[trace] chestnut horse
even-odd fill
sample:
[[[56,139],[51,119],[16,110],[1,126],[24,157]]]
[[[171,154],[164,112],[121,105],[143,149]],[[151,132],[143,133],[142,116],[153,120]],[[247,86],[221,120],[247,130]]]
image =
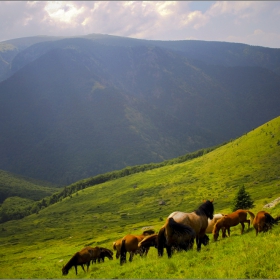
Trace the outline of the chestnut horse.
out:
[[[213,219],[214,208],[213,201],[206,200],[208,201],[204,200],[203,204],[200,205],[198,209],[190,213],[181,212],[177,211],[170,214],[167,219],[167,223],[169,218],[173,218],[175,222],[179,223],[179,224],[191,227],[194,230],[195,234],[195,238],[197,246],[197,251],[201,250],[202,239],[205,235],[206,229],[208,225],[208,218]],[[159,255],[161,255],[164,239],[160,237],[160,232],[159,234],[159,252],[158,250]]]
[[[126,253],[129,252],[130,254],[129,261],[131,262],[133,258],[134,254],[135,254],[139,253],[142,257],[143,254],[147,254],[147,251],[143,251],[138,249],[138,243],[144,239],[147,236],[155,233],[155,231],[150,229],[143,232],[142,235],[133,235],[129,234],[125,236],[120,240],[117,240],[113,245],[113,249],[117,250],[116,257],[117,259],[120,255],[120,263],[121,265],[126,262]]]
[[[259,211],[256,215],[253,221],[253,225],[255,229],[256,233],[256,237],[257,236],[259,232],[266,232],[270,229],[272,229],[273,225],[277,224],[280,217],[278,217],[274,219],[268,212],[264,211]]]
[[[213,231],[214,241],[217,241],[219,234],[220,229],[222,229],[222,238],[226,237],[226,231],[228,232],[228,236],[230,236],[230,227],[236,226],[240,223],[242,227],[241,232],[242,235],[245,227],[244,223],[248,223],[248,229],[250,226],[250,222],[253,223],[253,219],[256,218],[254,214],[248,210],[239,209],[239,210],[227,215],[218,220],[214,226]],[[247,218],[247,212],[250,216],[250,220],[248,219]]]

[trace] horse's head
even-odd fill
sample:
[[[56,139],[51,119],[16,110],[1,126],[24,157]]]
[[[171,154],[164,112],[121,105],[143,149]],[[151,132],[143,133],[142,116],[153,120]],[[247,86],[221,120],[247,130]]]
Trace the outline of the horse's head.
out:
[[[100,250],[100,254],[102,257],[106,257],[111,260],[113,260],[113,252],[110,250],[106,248],[101,248]]]
[[[67,275],[68,273],[68,269],[65,268],[65,265],[62,269],[62,275]]]
[[[211,220],[213,219],[214,213],[214,208],[213,201],[215,200],[208,201],[210,200],[205,200],[202,202],[204,202],[199,208],[197,211],[197,213],[201,213],[202,212]]]
[[[224,218],[222,218],[216,222],[213,228],[212,234],[213,232],[214,241],[217,241],[219,234],[220,227],[219,225],[220,221]]]
[[[207,246],[209,243],[209,237],[205,234],[201,239],[201,243],[205,246]]]

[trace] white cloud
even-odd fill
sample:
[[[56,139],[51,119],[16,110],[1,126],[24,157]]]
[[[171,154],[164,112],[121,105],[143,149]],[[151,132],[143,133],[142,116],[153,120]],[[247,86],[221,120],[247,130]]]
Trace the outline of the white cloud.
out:
[[[147,39],[172,40],[177,40],[189,38],[196,38],[201,40],[224,41],[235,38],[239,42],[248,43],[255,42],[256,44],[276,47],[280,47],[279,31],[280,21],[280,2],[276,1],[219,1],[215,2],[183,1],[28,1],[0,1],[0,41],[18,37],[42,35],[67,36],[82,35],[93,33],[99,33]]]

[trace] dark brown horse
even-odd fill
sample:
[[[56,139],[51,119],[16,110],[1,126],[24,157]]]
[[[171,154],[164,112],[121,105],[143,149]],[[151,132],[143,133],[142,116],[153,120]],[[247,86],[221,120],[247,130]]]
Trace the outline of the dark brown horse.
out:
[[[138,243],[144,239],[147,236],[155,233],[155,231],[150,229],[145,231],[140,235],[132,235],[130,234],[125,236],[120,240],[116,240],[118,241],[114,242],[113,247],[117,251],[116,255],[117,259],[120,255],[120,263],[121,265],[126,262],[126,254],[128,251],[130,255],[129,260],[131,262],[135,254],[140,254],[140,256],[143,256],[143,254],[148,253],[138,249]]]
[[[62,273],[63,275],[67,275],[69,271],[74,265],[76,273],[77,276],[77,266],[80,265],[85,272],[84,265],[88,266],[87,267],[87,272],[91,261],[96,263],[97,259],[99,263],[102,259],[104,262],[104,258],[107,257],[111,260],[113,259],[113,253],[111,250],[101,247],[94,247],[87,246],[80,251],[74,254],[74,255],[69,261],[62,269]]]
[[[96,264],[96,260],[97,260],[99,264],[102,260],[103,263],[106,256],[109,260],[113,260],[113,252],[110,250],[106,248],[102,247],[97,247],[93,248],[95,249],[99,248],[98,249],[96,252],[96,253],[92,259],[92,263],[95,262]]]
[[[266,232],[270,229],[272,229],[273,225],[277,224],[280,219],[280,217],[276,217],[275,220],[268,212],[264,211],[259,211],[256,215],[253,221],[253,225],[255,229],[256,233],[256,237],[257,236],[259,232]]]
[[[167,219],[166,223],[164,225],[160,230],[158,234],[158,255],[162,257],[164,248],[166,248],[166,249],[169,259],[172,255],[172,248],[174,248],[178,250],[183,250],[188,251],[186,250],[192,249],[196,235],[196,233],[190,226],[182,224],[176,223],[172,217]]]
[[[138,248],[140,249],[147,252],[149,251],[150,247],[156,247],[154,248],[158,249],[158,234],[152,234],[152,235],[145,237],[140,243],[139,241]],[[205,233],[205,236],[201,238],[201,243],[205,246],[209,244],[209,238]],[[179,247],[177,242],[177,244],[176,247],[172,246],[171,249],[172,254],[175,250],[180,251],[185,249]],[[164,246],[165,248],[167,247],[165,246]]]
[[[75,253],[74,255],[62,269],[62,273],[63,275],[67,275],[70,269],[74,266],[75,268],[76,276],[77,274],[77,266],[80,265],[85,272],[84,266],[86,263],[87,267],[87,272],[89,267],[89,266],[94,254],[94,248],[93,248],[89,246],[84,248],[80,251]]]
[[[171,213],[167,219],[172,218],[174,219],[174,221],[180,224],[191,227],[195,232],[196,235],[195,238],[197,246],[197,251],[201,251],[202,238],[204,238],[208,224],[208,218],[213,219],[214,209],[213,200],[211,201],[208,200],[203,202],[204,203],[200,205],[198,209],[190,213],[180,212],[179,211]],[[161,243],[161,246],[159,241],[159,244],[160,248],[163,248]],[[161,249],[159,249],[159,256],[161,253]]]
[[[241,230],[241,234],[243,234],[245,226],[244,223],[248,223],[248,228],[250,227],[250,223],[253,223],[253,219],[256,218],[254,214],[248,210],[239,209],[239,210],[227,215],[218,220],[214,226],[213,231],[214,241],[217,241],[219,234],[219,232],[222,228],[222,237],[225,238],[226,236],[226,231],[228,232],[228,236],[230,236],[230,227],[236,226],[240,223],[242,227]],[[247,218],[247,212],[250,216],[250,220],[248,219]]]

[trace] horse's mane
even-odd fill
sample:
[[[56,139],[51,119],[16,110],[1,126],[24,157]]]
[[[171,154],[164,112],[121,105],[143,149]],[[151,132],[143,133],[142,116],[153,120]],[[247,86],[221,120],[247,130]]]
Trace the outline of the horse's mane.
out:
[[[206,215],[208,217],[212,215],[213,215],[214,209],[214,207],[212,201],[207,200],[202,204],[200,205],[198,209],[194,211],[197,215],[201,216],[202,215]]]
[[[212,233],[214,234],[216,230],[216,227],[222,223],[224,223],[222,222],[226,219],[224,218],[228,215],[224,215],[222,218],[215,222],[214,226],[213,227]]]

